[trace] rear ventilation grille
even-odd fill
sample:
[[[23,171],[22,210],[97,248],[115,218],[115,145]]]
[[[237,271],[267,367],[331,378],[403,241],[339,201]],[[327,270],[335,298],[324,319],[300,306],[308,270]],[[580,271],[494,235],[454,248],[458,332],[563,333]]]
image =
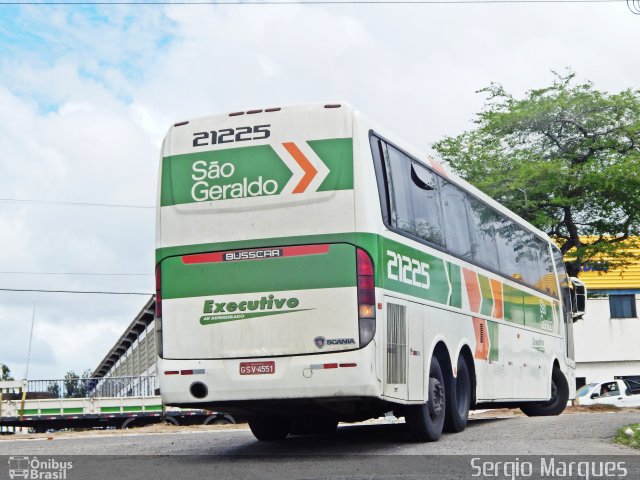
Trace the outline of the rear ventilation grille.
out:
[[[406,306],[389,303],[387,305],[387,384],[406,384]]]

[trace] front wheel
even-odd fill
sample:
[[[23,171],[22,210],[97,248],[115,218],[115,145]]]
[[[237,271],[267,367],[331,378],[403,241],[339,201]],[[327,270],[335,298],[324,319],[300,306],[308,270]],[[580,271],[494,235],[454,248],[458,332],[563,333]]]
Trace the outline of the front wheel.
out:
[[[276,441],[285,439],[289,433],[290,427],[290,423],[289,419],[280,417],[256,417],[248,420],[250,429],[256,438],[260,441]]]
[[[457,377],[451,376],[450,386],[448,390],[445,421],[444,428],[445,432],[460,432],[465,429],[467,424],[471,400],[471,380],[469,370],[466,362],[464,358],[460,356],[457,363]]]
[[[569,396],[569,387],[566,378],[559,368],[554,367],[552,373],[551,391],[552,395],[550,400],[546,402],[539,402],[527,404],[520,407],[523,412],[528,416],[555,416],[561,414],[566,407]]]
[[[429,382],[428,400],[426,404],[410,406],[406,409],[405,419],[409,430],[414,439],[418,441],[437,441],[440,437],[442,433],[445,419],[446,403],[446,390],[442,372],[437,358],[433,357],[431,361],[428,380]]]

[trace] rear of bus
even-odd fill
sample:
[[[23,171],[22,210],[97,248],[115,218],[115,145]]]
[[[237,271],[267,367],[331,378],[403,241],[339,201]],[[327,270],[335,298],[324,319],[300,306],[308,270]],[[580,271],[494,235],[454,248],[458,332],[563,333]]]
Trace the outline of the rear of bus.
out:
[[[356,233],[354,170],[353,110],[345,105],[313,105],[229,113],[175,124],[167,134],[163,146],[157,224],[156,276],[157,290],[158,373],[164,402],[169,405],[207,408],[254,417],[273,415],[287,416],[322,411],[346,417],[355,412],[354,405],[380,398],[380,384],[375,373],[375,300],[373,259],[376,254],[374,237]]]

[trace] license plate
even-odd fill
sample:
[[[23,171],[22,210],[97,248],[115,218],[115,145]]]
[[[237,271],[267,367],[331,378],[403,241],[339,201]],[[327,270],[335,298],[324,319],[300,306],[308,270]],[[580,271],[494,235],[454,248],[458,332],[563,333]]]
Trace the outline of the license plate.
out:
[[[275,373],[275,361],[268,361],[264,362],[241,362],[239,366],[239,371],[240,375],[252,375],[267,374],[271,374]]]

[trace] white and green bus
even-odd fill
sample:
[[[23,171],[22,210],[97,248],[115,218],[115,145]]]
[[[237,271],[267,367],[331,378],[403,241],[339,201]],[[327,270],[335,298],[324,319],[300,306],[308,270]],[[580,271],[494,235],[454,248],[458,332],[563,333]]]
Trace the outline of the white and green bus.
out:
[[[343,102],[241,111],[177,123],[169,130],[162,148],[157,216],[156,283],[158,366],[162,398],[167,405],[213,409],[246,417],[258,440],[277,440],[297,432],[332,432],[339,422],[356,422],[393,412],[403,418],[415,439],[433,441],[444,431],[460,432],[466,425],[470,408],[519,407],[529,415],[558,415],[575,394],[572,323],[584,310],[584,287],[568,279],[560,252],[546,235],[469,184],[451,174]]]

